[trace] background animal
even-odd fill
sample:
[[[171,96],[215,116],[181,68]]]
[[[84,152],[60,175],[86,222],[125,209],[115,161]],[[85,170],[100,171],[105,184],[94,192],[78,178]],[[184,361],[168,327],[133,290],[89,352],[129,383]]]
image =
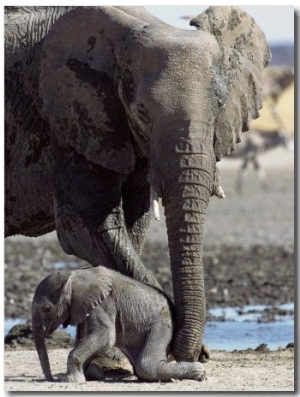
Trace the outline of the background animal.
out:
[[[263,94],[264,99],[262,111],[260,113],[260,118],[254,121],[250,130],[243,135],[241,142],[237,145],[237,149],[230,154],[230,158],[242,158],[243,160],[236,179],[236,190],[241,192],[244,178],[249,165],[252,163],[261,186],[264,190],[268,187],[265,172],[262,168],[259,159],[260,154],[278,146],[282,146],[290,150],[293,148],[293,132],[289,127],[293,118],[292,114],[293,108],[293,104],[290,99],[285,106],[282,105],[283,97],[284,93],[291,87],[294,82],[294,73],[293,69],[287,66],[274,66],[264,69]]]
[[[255,129],[251,129],[243,135],[242,140],[237,146],[237,150],[230,154],[229,158],[242,158],[242,163],[240,168],[239,168],[236,180],[236,190],[241,193],[244,179],[246,173],[250,163],[252,163],[260,184],[263,189],[267,188],[266,174],[261,165],[259,159],[260,154],[278,146],[282,146],[286,148],[290,148],[291,142],[288,134],[284,131],[264,131]]]
[[[53,380],[50,368],[45,342],[45,337],[51,334],[60,324],[67,325],[80,325],[82,336],[77,342],[74,348],[69,355],[67,365],[67,380],[75,382],[85,381],[85,375],[92,371],[93,379],[101,377],[101,373],[95,374],[95,367],[89,370],[89,366],[94,356],[103,354],[113,346],[117,346],[130,360],[138,376],[147,380],[168,380],[172,378],[200,380],[204,377],[203,365],[198,362],[166,362],[171,351],[171,343],[174,330],[172,316],[173,306],[166,296],[160,291],[104,267],[99,266],[70,271],[66,270],[52,273],[43,280],[37,287],[32,304],[32,327],[34,340],[44,374],[48,381]]]
[[[191,22],[196,31],[183,31],[167,25],[150,15],[141,7],[7,7],[5,18],[5,118],[6,236],[17,234],[37,236],[56,229],[61,246],[67,253],[76,255],[92,264],[105,263],[124,274],[150,285],[161,288],[152,273],[146,269],[139,258],[150,219],[150,187],[161,197],[165,209],[175,300],[176,331],[173,351],[176,361],[197,361],[202,350],[202,341],[205,319],[205,302],[203,268],[203,228],[210,195],[216,194],[223,198],[215,163],[235,148],[242,131],[248,130],[252,119],[257,117],[261,102],[262,71],[271,58],[265,36],[252,18],[236,7],[211,7]]]
[[[266,69],[264,73],[263,96],[266,98],[270,97],[276,105],[277,101],[281,95],[294,80],[294,71],[292,67],[286,66],[274,66]]]

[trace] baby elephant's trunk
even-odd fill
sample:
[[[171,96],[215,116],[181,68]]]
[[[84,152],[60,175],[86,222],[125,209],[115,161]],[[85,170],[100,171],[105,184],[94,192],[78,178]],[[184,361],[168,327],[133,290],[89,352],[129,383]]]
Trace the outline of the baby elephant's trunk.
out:
[[[42,323],[40,317],[33,307],[32,312],[32,327],[33,337],[35,345],[39,358],[42,369],[45,377],[47,381],[52,381],[54,380],[51,373],[50,367],[49,360],[45,343],[45,335]]]

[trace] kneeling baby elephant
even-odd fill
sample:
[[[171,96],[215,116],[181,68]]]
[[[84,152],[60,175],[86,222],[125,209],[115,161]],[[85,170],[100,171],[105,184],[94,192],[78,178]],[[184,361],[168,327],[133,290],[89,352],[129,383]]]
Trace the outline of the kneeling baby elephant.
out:
[[[119,348],[129,359],[137,375],[144,380],[154,380],[185,379],[202,380],[204,376],[203,365],[199,362],[168,362],[168,356],[171,352],[171,346],[174,326],[172,313],[173,305],[164,293],[112,270],[100,266],[71,270],[63,270],[52,273],[43,280],[37,287],[32,304],[32,323],[34,340],[44,374],[48,381],[54,380],[51,374],[50,366],[44,339],[61,325],[75,325],[84,324],[84,335],[78,339],[73,350],[69,354],[67,364],[67,377],[68,381],[78,382],[85,381],[84,372],[95,355],[103,354],[114,346]]]

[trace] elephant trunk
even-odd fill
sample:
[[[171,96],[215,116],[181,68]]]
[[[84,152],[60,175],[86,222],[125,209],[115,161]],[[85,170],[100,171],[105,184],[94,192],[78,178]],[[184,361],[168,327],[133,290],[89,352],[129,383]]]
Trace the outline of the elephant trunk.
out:
[[[197,211],[193,209],[190,213],[187,209],[182,213],[178,214],[178,207],[185,205],[181,199],[175,198],[176,202],[165,206],[165,210],[172,272],[176,317],[176,334],[174,342],[173,352],[174,358],[178,361],[193,361],[198,360],[202,344],[202,339],[206,314],[205,309],[205,299],[203,265],[203,245],[202,238],[206,204],[201,202],[202,208]]]
[[[45,377],[47,381],[52,381],[54,380],[51,373],[50,367],[49,360],[45,343],[45,334],[41,319],[38,313],[34,310],[33,309],[32,320],[32,330],[34,342],[39,358],[42,369]]]
[[[211,145],[204,147],[184,138],[184,143],[176,146],[176,153],[169,162],[171,166],[165,166],[162,188],[163,203],[165,210],[174,293],[176,320],[176,331],[173,348],[174,358],[178,361],[197,361],[201,352],[206,312],[203,267],[203,230],[206,211],[210,196],[213,192],[215,180],[215,159]]]

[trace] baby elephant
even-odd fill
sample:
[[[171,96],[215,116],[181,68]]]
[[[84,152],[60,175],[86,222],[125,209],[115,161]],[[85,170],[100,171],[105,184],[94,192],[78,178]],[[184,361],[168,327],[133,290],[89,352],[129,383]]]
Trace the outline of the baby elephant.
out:
[[[45,337],[52,333],[60,325],[75,325],[84,324],[84,335],[77,342],[68,357],[67,368],[67,377],[68,381],[78,382],[85,381],[84,371],[95,356],[104,353],[114,346],[119,348],[129,359],[137,375],[144,380],[170,380],[171,378],[200,380],[204,378],[203,365],[199,362],[168,362],[167,358],[171,350],[171,343],[173,331],[172,304],[162,292],[123,275],[115,271],[100,266],[98,267],[89,267],[72,271],[66,270],[55,272],[46,277],[38,286],[32,304],[32,323],[34,340],[44,374],[48,381],[54,380],[51,373],[45,342]]]

